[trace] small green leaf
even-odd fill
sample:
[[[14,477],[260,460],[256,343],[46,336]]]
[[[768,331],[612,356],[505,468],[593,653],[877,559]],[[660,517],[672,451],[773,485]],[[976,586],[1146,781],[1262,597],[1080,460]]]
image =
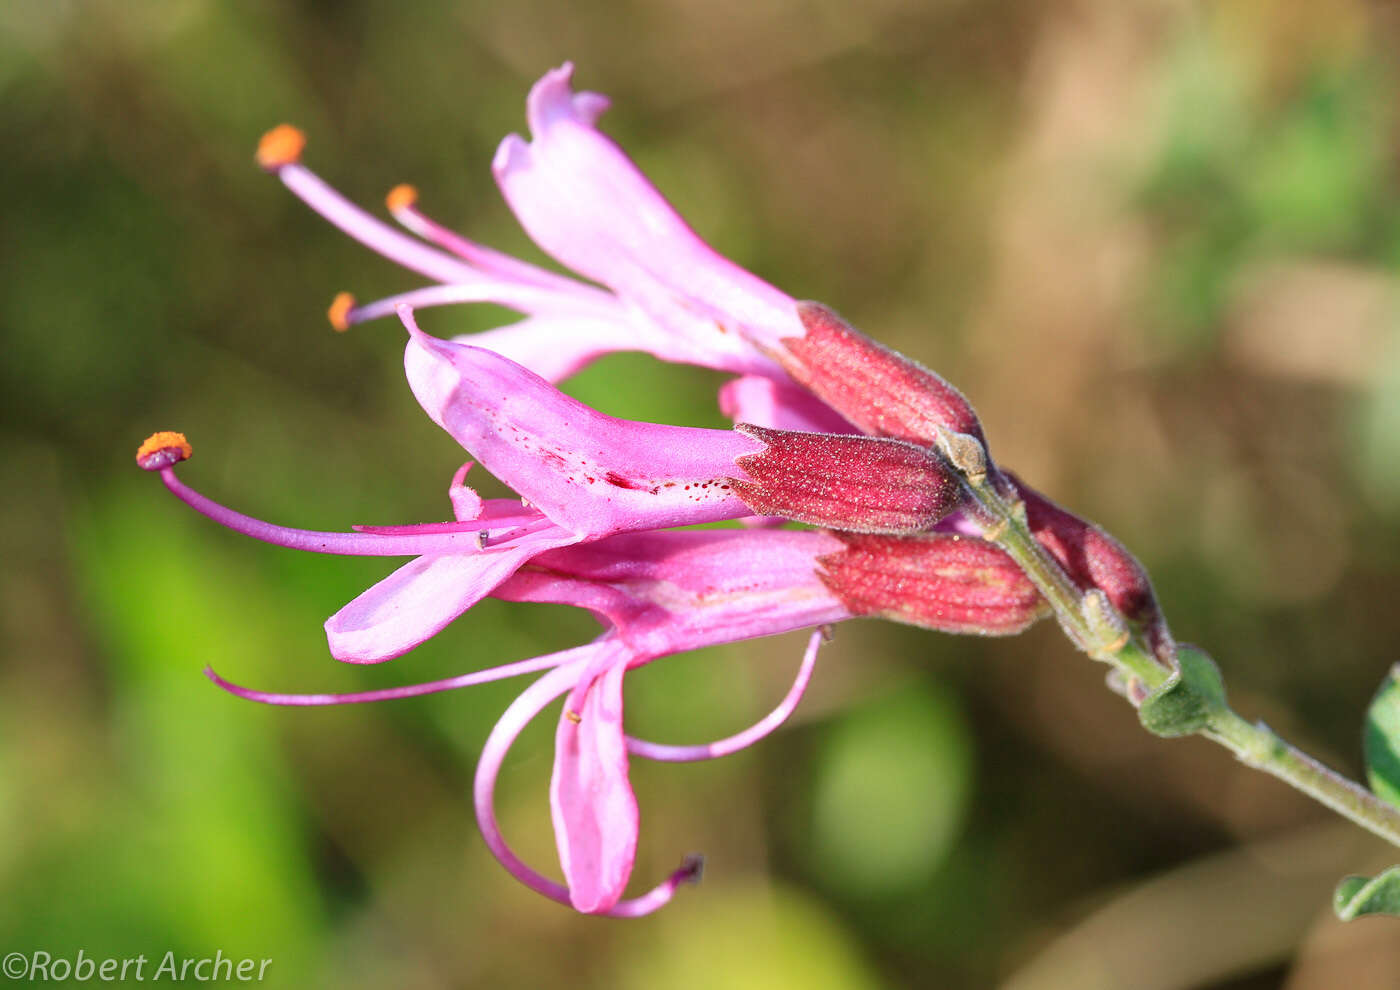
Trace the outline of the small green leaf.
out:
[[[1373,878],[1364,876],[1348,876],[1341,881],[1334,894],[1333,904],[1335,913],[1342,921],[1350,921],[1362,916],[1381,914],[1400,916],[1400,865],[1388,869]]]
[[[1368,710],[1364,736],[1364,749],[1368,777],[1372,790],[1385,801],[1400,807],[1400,665],[1395,665],[1387,675]]]
[[[1213,712],[1223,708],[1225,703],[1225,690],[1218,668],[1210,657],[1198,648],[1183,644],[1178,653],[1179,667],[1166,682],[1143,701],[1138,712],[1141,723],[1148,731],[1161,736],[1172,737],[1192,734],[1206,727]]]

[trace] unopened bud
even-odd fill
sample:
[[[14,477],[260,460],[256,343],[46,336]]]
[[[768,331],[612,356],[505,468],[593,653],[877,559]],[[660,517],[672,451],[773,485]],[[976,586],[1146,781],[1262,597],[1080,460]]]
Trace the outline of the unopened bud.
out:
[[[928,529],[956,507],[964,494],[959,480],[941,460],[927,448],[892,439],[845,435],[806,433],[741,424],[735,429],[767,445],[763,451],[739,457],[736,463],[749,477],[732,481],[734,492],[758,515],[777,516],[834,529],[870,533],[911,533]]]
[[[1174,664],[1175,649],[1145,568],[1120,543],[1100,528],[1060,507],[1010,474],[1006,473],[1024,504],[1027,524],[1034,536],[1060,564],[1073,582],[1083,591],[1100,590],[1114,610],[1134,626],[1144,632],[1155,655],[1168,667]],[[1112,610],[1099,609],[1107,615]],[[1086,602],[1088,609],[1096,607]]]
[[[947,533],[930,533],[904,537],[856,534],[837,534],[846,548],[818,559],[821,579],[847,608],[859,615],[874,615],[944,632],[991,635],[1016,634],[1049,612],[1047,606],[1030,580],[1003,550],[981,539]]]

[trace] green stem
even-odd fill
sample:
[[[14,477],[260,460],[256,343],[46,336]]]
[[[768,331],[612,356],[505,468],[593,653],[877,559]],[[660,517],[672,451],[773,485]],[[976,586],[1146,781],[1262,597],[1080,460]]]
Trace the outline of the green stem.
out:
[[[1209,725],[1202,734],[1232,750],[1241,761],[1254,768],[1270,773],[1340,814],[1393,844],[1400,846],[1400,809],[1384,801],[1358,784],[1342,776],[1286,742],[1262,723],[1249,723],[1226,706],[1214,712]]]
[[[1128,630],[1127,624],[1104,597],[1082,591],[1028,528],[1023,502],[1004,497],[988,470],[983,449],[971,436],[943,437],[939,449],[960,473],[974,513],[984,528],[984,538],[995,543],[1011,557],[1042,594],[1070,639],[1092,657],[1113,664],[1122,675],[1138,680],[1150,695],[1178,674],[1162,665]],[[1219,700],[1211,699],[1205,725],[1198,733],[1232,750],[1244,764],[1271,774],[1393,844],[1400,846],[1400,810],[1289,744],[1264,725],[1246,722],[1223,702],[1223,689]]]

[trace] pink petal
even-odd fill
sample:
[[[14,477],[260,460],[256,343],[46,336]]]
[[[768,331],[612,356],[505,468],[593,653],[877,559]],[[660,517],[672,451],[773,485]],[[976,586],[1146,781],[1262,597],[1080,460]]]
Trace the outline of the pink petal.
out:
[[[536,316],[499,328],[457,338],[459,342],[493,351],[523,366],[549,382],[558,382],[570,377],[599,357],[619,351],[644,350],[656,353],[664,344],[664,340],[648,342],[647,336],[660,337],[653,329],[649,335],[640,327],[624,320],[621,314],[612,319],[586,317]]]
[[[377,663],[399,656],[431,637],[515,572],[520,565],[545,549],[564,545],[578,538],[571,534],[559,535],[557,530],[501,549],[472,554],[453,554],[418,557],[362,593],[324,623],[330,651],[339,660],[355,663]]]
[[[621,656],[586,687],[580,711],[562,713],[556,736],[556,754],[551,786],[551,806],[560,860],[574,908],[589,913],[608,911],[617,903],[629,879],[635,856],[639,824],[637,803],[628,779],[628,755],[622,727],[622,681],[626,669],[625,656]]]
[[[732,379],[724,384],[719,391],[719,405],[723,414],[735,422],[745,422],[776,429],[834,434],[850,434],[860,432],[828,406],[806,390],[790,383],[759,375],[748,375]]]
[[[562,603],[590,609],[619,630],[637,655],[653,658],[687,650],[837,622],[850,617],[852,613],[823,583],[816,573],[818,558],[841,551],[844,543],[829,534],[816,531],[755,531],[733,529],[632,533],[549,551],[536,558],[537,567],[516,574],[492,593],[503,600]]]
[[[593,126],[607,102],[596,94],[571,92],[571,65],[548,72],[532,89],[527,106],[531,143],[513,134],[503,141],[492,164],[498,183],[521,224],[539,245],[563,264],[614,289],[694,348],[696,362],[736,371],[773,371],[773,364],[753,349],[754,340],[772,348],[781,338],[801,335],[791,298],[717,254],[701,240],[618,147]]]
[[[560,884],[541,875],[520,860],[504,838],[495,815],[494,792],[501,765],[511,746],[527,723],[555,698],[575,687],[580,672],[590,662],[583,658],[611,648],[605,640],[569,651],[580,659],[557,668],[528,687],[507,709],[487,739],[478,762],[473,791],[477,819],[484,839],[491,852],[506,869],[526,886],[560,903],[570,904],[569,891]],[[702,861],[697,857],[687,857],[682,866],[649,891],[635,898],[616,902],[605,914],[611,917],[638,917],[656,910],[669,902],[680,884],[697,881]]]
[[[400,314],[414,335],[406,349],[405,364],[410,385],[423,408],[490,471],[555,522],[581,535],[598,536],[625,530],[693,524],[748,515],[750,510],[732,492],[735,459],[762,446],[734,432],[645,424],[606,416],[563,394],[534,373],[490,351],[423,335],[406,311]]]

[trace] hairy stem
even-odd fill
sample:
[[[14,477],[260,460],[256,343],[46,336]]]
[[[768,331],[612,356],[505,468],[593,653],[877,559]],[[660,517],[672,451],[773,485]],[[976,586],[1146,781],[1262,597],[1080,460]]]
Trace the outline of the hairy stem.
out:
[[[1285,741],[1264,724],[1248,722],[1226,707],[1213,714],[1210,725],[1201,734],[1228,748],[1245,764],[1273,775],[1347,818],[1395,845],[1400,846],[1400,809],[1382,800],[1364,787],[1337,773]]]

